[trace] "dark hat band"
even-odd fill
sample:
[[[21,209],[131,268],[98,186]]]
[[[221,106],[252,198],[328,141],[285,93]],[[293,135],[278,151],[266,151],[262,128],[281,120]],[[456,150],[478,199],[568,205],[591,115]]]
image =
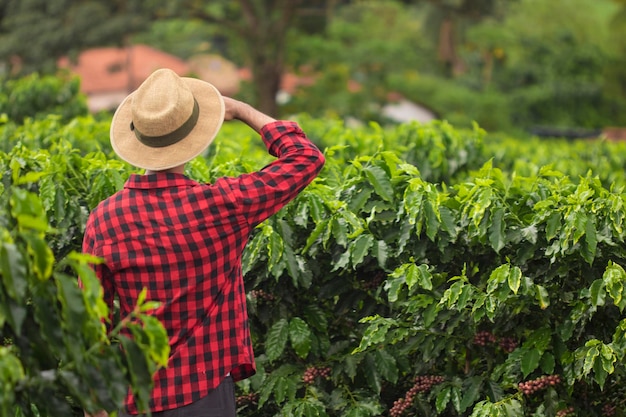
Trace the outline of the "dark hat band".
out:
[[[164,147],[175,144],[187,136],[193,129],[197,123],[199,115],[199,107],[197,102],[194,97],[194,107],[191,115],[180,127],[167,134],[159,136],[151,136],[145,135],[135,128],[134,124],[131,120],[130,128],[141,143],[147,146],[155,148]]]

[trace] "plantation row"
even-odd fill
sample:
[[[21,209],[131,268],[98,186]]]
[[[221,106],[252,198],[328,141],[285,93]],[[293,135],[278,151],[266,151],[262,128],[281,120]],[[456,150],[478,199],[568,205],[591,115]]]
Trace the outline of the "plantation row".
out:
[[[625,247],[624,144],[603,142],[529,141],[489,137],[478,127],[465,132],[439,121],[428,125],[410,124],[384,129],[377,125],[348,129],[339,122],[300,117],[301,125],[327,155],[324,172],[294,201],[256,229],[245,253],[244,268],[258,374],[238,386],[237,398],[241,416],[567,416],[623,416],[626,405]],[[105,334],[99,319],[107,315],[96,280],[86,266],[87,258],[78,254],[87,215],[98,202],[122,187],[132,168],[114,158],[108,144],[108,121],[79,116],[66,123],[58,117],[14,123],[7,120],[0,126],[1,210],[0,287],[0,374],[2,415],[80,415],[80,408],[115,407],[122,399],[127,381],[145,398],[149,374],[168,355],[161,327],[142,313],[152,305],[143,299],[134,314],[139,321],[124,320],[120,326],[132,326],[134,339]],[[187,175],[203,182],[260,168],[270,160],[260,141],[244,125],[227,124],[206,155],[191,162]],[[79,274],[88,284],[84,292],[77,289],[75,277]]]

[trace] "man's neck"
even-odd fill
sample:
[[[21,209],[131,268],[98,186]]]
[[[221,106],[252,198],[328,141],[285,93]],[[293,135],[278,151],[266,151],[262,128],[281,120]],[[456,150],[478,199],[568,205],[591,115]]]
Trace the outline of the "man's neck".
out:
[[[157,173],[169,173],[184,174],[185,170],[185,164],[183,164],[178,166],[164,170],[152,171],[154,170],[145,170],[144,176],[145,175],[149,175]]]

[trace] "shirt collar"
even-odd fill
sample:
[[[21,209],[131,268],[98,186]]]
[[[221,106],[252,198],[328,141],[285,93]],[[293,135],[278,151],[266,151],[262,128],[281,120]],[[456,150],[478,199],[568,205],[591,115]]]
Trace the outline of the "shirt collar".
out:
[[[160,188],[183,187],[191,187],[199,184],[195,181],[190,179],[183,174],[167,173],[160,172],[148,175],[136,174],[131,174],[124,186],[124,188],[133,189],[151,189]]]

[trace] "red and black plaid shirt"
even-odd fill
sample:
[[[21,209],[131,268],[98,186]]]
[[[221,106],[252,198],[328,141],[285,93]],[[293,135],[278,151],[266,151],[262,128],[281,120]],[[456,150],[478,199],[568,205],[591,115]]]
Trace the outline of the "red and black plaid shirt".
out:
[[[324,165],[324,157],[294,122],[278,121],[264,126],[260,133],[270,154],[278,158],[260,171],[233,178],[220,178],[213,184],[200,184],[180,174],[160,173],[149,175],[132,175],[122,190],[104,201],[91,213],[86,228],[82,251],[104,258],[105,264],[94,266],[104,288],[105,300],[111,307],[115,294],[119,297],[121,317],[127,315],[132,309],[140,292],[147,287],[147,299],[162,302],[161,307],[154,313],[167,329],[171,351],[168,366],[156,372],[150,406],[153,412],[180,407],[200,399],[219,384],[229,372],[238,381],[255,373],[254,358],[250,338],[241,265],[241,256],[252,229],[284,206],[314,179]],[[136,404],[130,392],[125,403],[129,413],[138,413]]]

